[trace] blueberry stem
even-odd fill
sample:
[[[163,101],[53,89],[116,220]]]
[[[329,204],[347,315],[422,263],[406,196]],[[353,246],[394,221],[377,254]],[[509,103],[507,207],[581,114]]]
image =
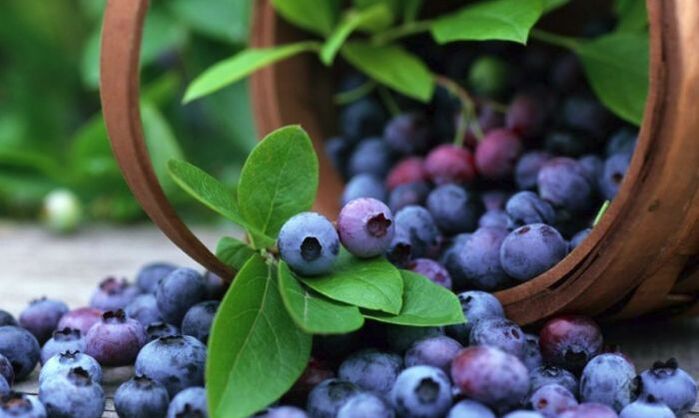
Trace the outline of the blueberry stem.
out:
[[[610,204],[610,200],[606,200],[602,205],[597,213],[593,222],[593,227],[597,225],[603,216],[606,212]]]
[[[475,102],[466,90],[461,87],[458,83],[442,75],[435,75],[435,82],[457,98],[461,103],[460,115],[462,123],[457,124],[457,128],[453,142],[457,147],[462,147],[467,129],[470,127],[479,141],[483,138],[483,133],[476,116],[476,110]]]
[[[351,90],[344,92],[338,93],[333,96],[333,100],[335,104],[340,105],[345,105],[351,103],[360,99],[368,94],[376,88],[376,82],[373,80],[367,80],[366,82],[355,88]]]
[[[552,33],[538,29],[532,29],[531,33],[531,37],[540,41],[561,47],[573,50],[577,49],[579,45],[579,41],[575,38],[563,36]]]

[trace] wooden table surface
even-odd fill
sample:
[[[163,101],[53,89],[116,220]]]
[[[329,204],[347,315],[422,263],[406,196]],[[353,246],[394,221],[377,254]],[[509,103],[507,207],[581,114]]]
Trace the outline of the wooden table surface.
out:
[[[154,261],[166,261],[185,266],[200,268],[182,253],[157,230],[149,225],[111,227],[107,226],[93,226],[70,236],[55,236],[34,225],[19,225],[0,222],[0,308],[17,315],[31,299],[42,296],[64,300],[71,308],[86,305],[95,286],[105,276],[114,275],[131,279],[143,264]],[[639,370],[647,368],[657,359],[677,358],[681,366],[695,377],[699,377],[699,319],[624,323],[604,326],[606,342],[619,345],[634,361]],[[107,371],[105,378],[105,390],[110,397],[119,383],[130,377],[132,370],[127,367]],[[214,248],[219,237],[233,232],[224,228],[204,227],[195,228],[195,232],[209,248]],[[37,393],[36,376],[20,384],[18,388],[29,393]],[[110,399],[104,417],[116,417]],[[692,417],[699,417],[699,407],[695,407]]]

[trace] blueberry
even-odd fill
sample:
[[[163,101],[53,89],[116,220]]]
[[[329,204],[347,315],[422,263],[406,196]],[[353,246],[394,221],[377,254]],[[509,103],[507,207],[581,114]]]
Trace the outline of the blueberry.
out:
[[[367,97],[349,104],[342,109],[340,113],[340,126],[342,135],[350,141],[354,142],[371,135],[377,135],[381,133],[384,124],[387,118],[384,110],[380,104],[372,98]]]
[[[623,128],[614,133],[607,143],[605,153],[607,157],[611,156],[618,153],[628,154],[628,155],[632,154],[635,148],[638,136],[638,131],[632,130],[628,128]]]
[[[56,376],[65,375],[72,369],[79,367],[86,371],[90,376],[94,382],[98,383],[102,382],[102,369],[98,362],[92,357],[83,353],[75,351],[68,351],[55,355],[47,360],[41,369],[39,376],[39,383],[41,384],[46,380]]]
[[[53,333],[53,337],[44,344],[41,350],[41,363],[43,364],[54,355],[68,351],[77,351],[84,352],[86,347],[85,340],[80,331],[76,329],[64,328]]]
[[[14,326],[0,326],[0,354],[6,357],[10,362],[13,368],[16,380],[22,380],[28,376],[34,369],[40,357],[40,346],[33,334],[22,328]]]
[[[556,215],[554,208],[547,202],[531,191],[522,191],[511,196],[506,205],[506,212],[510,220],[509,227],[513,229],[525,225],[541,223],[550,224],[555,221]]]
[[[577,131],[573,131],[553,130],[546,135],[545,142],[545,149],[556,155],[575,157],[581,156],[587,153],[595,152],[597,147],[596,141],[591,141],[589,137]]]
[[[574,395],[565,387],[555,383],[551,383],[543,386],[533,391],[529,401],[533,409],[538,412],[546,418],[557,418],[559,414],[578,405]]]
[[[591,232],[591,228],[586,228],[578,232],[570,239],[569,244],[569,251],[571,251],[575,248],[576,248],[588,237]]]
[[[467,288],[492,291],[502,288],[510,281],[501,263],[501,246],[508,235],[506,230],[498,228],[479,228],[469,237],[452,257],[451,270],[455,290]]]
[[[144,374],[164,385],[171,396],[188,387],[203,385],[204,379],[204,370],[206,358],[206,346],[194,337],[188,336],[169,336],[159,338],[146,344],[138,354],[135,363],[135,371],[140,374]]]
[[[617,194],[626,173],[629,167],[631,157],[629,154],[619,153],[611,156],[606,160],[600,177],[599,178],[599,188],[602,195],[606,200],[612,200]]]
[[[634,399],[637,387],[635,367],[622,355],[611,353],[605,353],[594,357],[585,367],[582,373],[580,383],[580,396],[583,401],[600,403],[609,406],[618,412]]]
[[[639,399],[629,404],[622,409],[619,415],[619,418],[674,418],[677,416],[683,416],[683,414],[676,415],[668,406],[655,400],[652,396],[650,399]]]
[[[678,416],[682,416],[690,411],[697,400],[697,386],[695,380],[687,373],[678,367],[676,359],[671,359],[666,362],[656,362],[651,369],[643,371],[640,375],[641,395],[647,397],[652,397],[658,401],[668,406]]]
[[[619,418],[615,411],[606,405],[595,403],[581,403],[581,404],[560,414],[558,418]]]
[[[610,113],[596,100],[592,97],[586,96],[570,96],[563,103],[563,121],[569,127],[585,133],[593,138],[587,140],[603,138],[609,130],[611,119]]]
[[[483,291],[472,290],[458,294],[458,298],[461,304],[464,315],[467,319],[466,324],[447,326],[447,333],[454,338],[463,344],[468,344],[471,331],[475,324],[479,321],[491,318],[505,318],[504,310],[501,304],[497,298],[491,294]]]
[[[386,199],[387,192],[383,182],[381,179],[373,175],[367,174],[360,174],[352,177],[346,184],[341,198],[341,202],[343,205],[354,199],[365,197],[368,198],[372,198],[383,201]]]
[[[571,53],[566,53],[558,58],[553,64],[550,74],[550,79],[557,90],[566,93],[570,93],[576,89],[584,80],[582,67],[579,60],[575,54]]]
[[[204,387],[190,387],[183,390],[178,393],[173,397],[167,410],[166,418],[207,418],[208,414],[206,396],[206,392]]]
[[[450,144],[444,144],[433,149],[428,155],[425,162],[425,168],[431,181],[438,185],[453,183],[459,184],[472,182],[476,176],[475,162],[474,157],[468,149]]]
[[[207,343],[214,318],[219,305],[219,301],[206,301],[193,306],[186,314],[183,319],[181,328],[182,334],[193,336],[205,344]]]
[[[468,75],[468,82],[472,89],[477,93],[492,97],[497,97],[507,88],[508,78],[508,64],[496,56],[484,55],[475,60],[470,67]]]
[[[397,153],[402,154],[414,154],[421,153],[427,150],[430,144],[430,136],[429,127],[426,118],[422,115],[414,113],[406,113],[394,117],[385,125],[383,137],[389,147]]]
[[[386,339],[390,348],[397,352],[404,352],[414,345],[418,341],[428,338],[444,335],[444,329],[441,327],[418,327],[395,325],[388,325],[385,330]]]
[[[416,182],[414,183],[404,184],[397,187],[391,191],[388,201],[389,206],[394,213],[407,206],[414,205],[421,205],[425,202],[430,191],[430,188],[426,182]]]
[[[539,172],[537,182],[540,196],[551,203],[556,207],[560,207],[572,212],[578,212],[590,209],[593,195],[595,191],[594,183],[590,181],[587,171],[583,167],[578,161],[570,158],[562,157],[558,157],[550,160],[543,165]]]
[[[543,365],[543,358],[539,346],[539,340],[538,336],[531,334],[525,334],[525,345],[523,354],[521,358],[522,361],[530,372],[530,376],[532,376],[535,370]]]
[[[4,376],[0,375],[0,396],[3,396],[9,394],[10,390],[10,385],[6,379],[5,380]]]
[[[32,333],[41,345],[50,338],[60,319],[69,310],[67,305],[61,301],[51,300],[44,297],[30,302],[29,306],[22,311],[19,317],[19,324]]]
[[[278,245],[281,258],[297,273],[303,276],[316,276],[326,274],[330,272],[339,252],[340,243],[337,231],[331,222],[323,216],[313,212],[303,212],[292,217],[283,225],[279,234]]]
[[[131,284],[125,279],[119,280],[113,277],[109,277],[102,281],[91,297],[90,306],[105,311],[123,309],[140,294],[140,288]]]
[[[552,158],[548,152],[542,151],[531,151],[522,155],[516,164],[514,173],[516,185],[523,190],[528,190],[535,189],[537,185],[537,179],[539,170],[548,160]]]
[[[85,337],[86,348],[85,353],[93,357],[101,364],[107,366],[124,366],[132,364],[139,351],[145,345],[147,337],[143,326],[137,321],[126,317],[123,310],[108,311],[102,316],[102,320],[91,328]]]
[[[308,415],[301,409],[291,406],[278,406],[270,408],[255,415],[254,414],[254,418],[308,418]]]
[[[8,312],[1,309],[0,310],[0,326],[4,326],[8,325],[12,326],[16,326],[19,324],[18,323],[14,317]]]
[[[420,365],[405,369],[398,377],[390,393],[390,400],[399,416],[407,418],[436,418],[444,416],[452,405],[451,386],[448,376],[441,369],[429,366]]]
[[[535,94],[526,93],[515,96],[508,108],[506,116],[506,127],[510,130],[524,138],[529,139],[535,138],[542,132],[546,118],[546,109],[545,98]]]
[[[207,294],[206,299],[213,300],[221,300],[225,294],[227,289],[227,284],[221,277],[210,271],[206,271],[203,276],[205,284],[207,290]]]
[[[393,410],[382,397],[369,393],[360,393],[350,398],[339,410],[337,414],[337,418],[394,418],[395,414]]]
[[[374,137],[363,140],[357,145],[349,159],[347,167],[349,176],[355,176],[361,174],[369,174],[380,178],[384,178],[391,168],[393,157],[392,152],[388,145],[379,137]]]
[[[490,408],[478,402],[470,400],[462,400],[454,405],[448,414],[446,418],[497,418]]]
[[[100,322],[103,312],[102,310],[90,307],[82,307],[70,311],[62,316],[57,325],[57,329],[71,328],[80,330],[82,335],[86,335],[89,330],[94,324]]]
[[[162,337],[180,335],[181,333],[178,327],[174,326],[174,325],[162,322],[155,322],[150,324],[145,328],[148,339],[149,342]]]
[[[341,407],[352,397],[360,393],[360,389],[354,384],[345,380],[335,379],[328,379],[315,386],[308,396],[306,409],[310,418],[335,418]]]
[[[155,295],[158,309],[165,322],[177,325],[181,323],[182,319],[188,310],[197,303],[205,300],[207,291],[203,277],[193,269],[185,268],[179,268],[168,275],[159,282]]]
[[[385,253],[393,238],[395,231],[392,211],[382,202],[372,198],[359,198],[349,202],[341,209],[337,221],[337,228],[341,242],[348,251],[357,257],[366,258],[374,257]]]
[[[499,411],[508,410],[522,401],[529,391],[529,374],[526,368],[519,359],[496,348],[481,346],[467,347],[459,353],[452,363],[451,374],[453,382],[460,390],[461,394],[469,398],[483,403]]]
[[[451,363],[454,358],[463,347],[458,341],[446,336],[436,336],[423,339],[417,342],[405,353],[404,360],[406,368],[419,365],[425,365],[439,368],[447,373],[449,372]]]
[[[545,418],[543,415],[538,412],[525,410],[518,410],[507,413],[506,415],[503,415],[503,418]]]
[[[311,390],[318,384],[325,380],[330,379],[335,377],[335,373],[328,362],[311,357],[304,371],[284,397],[284,399],[296,404],[304,402],[307,398]],[[326,348],[331,348],[329,343],[318,344],[322,336],[314,336],[314,348],[318,350],[322,350]],[[338,341],[347,340],[347,336],[352,334],[337,334],[324,337],[326,342],[329,337],[337,337]],[[346,354],[343,349],[333,350],[333,354],[341,354],[342,358]],[[342,348],[354,345],[350,343]]]
[[[388,174],[386,180],[386,185],[390,191],[401,185],[418,182],[423,182],[428,180],[428,174],[425,168],[425,161],[420,157],[407,157],[395,164]]]
[[[341,137],[333,137],[325,140],[323,144],[326,157],[331,161],[333,167],[344,177],[347,175],[347,159],[353,144],[349,141]]]
[[[486,135],[478,145],[475,154],[475,162],[478,173],[483,177],[489,180],[503,180],[508,178],[513,174],[515,166],[523,150],[520,138],[511,131],[504,129],[496,129],[487,133]]]
[[[456,271],[457,267],[457,261],[456,257],[462,249],[471,235],[470,233],[462,233],[454,236],[445,242],[439,260],[450,273]]]
[[[356,353],[348,357],[340,366],[338,372],[339,378],[353,383],[362,389],[382,395],[387,394],[390,390],[403,365],[401,357],[396,354],[377,351],[372,349],[368,349]]]
[[[176,269],[177,267],[169,263],[159,262],[144,265],[137,274],[135,281],[137,286],[145,293],[154,293],[157,287],[159,281]]]
[[[448,289],[452,289],[452,280],[450,275],[446,268],[436,261],[426,258],[418,258],[410,262],[409,265],[410,270],[426,277],[432,282]]]
[[[540,344],[543,357],[547,363],[561,367],[576,373],[580,372],[591,359],[601,352],[603,341],[601,331],[595,322],[586,317],[574,315],[564,315],[552,319],[546,322],[540,331]]]
[[[67,417],[98,418],[102,416],[105,404],[105,395],[101,386],[92,380],[88,372],[80,367],[72,368],[66,375],[57,375],[45,380],[39,387],[39,398],[50,417]]]
[[[432,215],[437,226],[446,234],[451,235],[474,230],[481,211],[480,202],[473,193],[467,191],[463,188],[454,184],[447,184],[435,188],[429,195],[427,199],[427,208]]]
[[[433,253],[438,249],[440,238],[440,234],[432,216],[428,210],[419,206],[407,206],[396,213],[394,218],[396,231],[394,238],[394,242],[400,242],[408,246],[407,250],[411,258],[418,258],[428,256]],[[397,249],[393,244],[389,248],[389,254],[392,255]]]
[[[470,334],[470,345],[477,345],[494,347],[519,358],[523,355],[526,342],[524,333],[518,325],[508,319],[502,318],[490,318],[480,320],[474,324]]]
[[[603,171],[604,164],[602,160],[599,156],[595,155],[585,155],[578,159],[579,164],[580,164],[587,176],[589,180],[592,184],[597,184],[598,180],[601,175]]]
[[[491,190],[481,193],[481,199],[485,210],[504,210],[506,202],[510,198],[510,193],[500,190]]]
[[[157,301],[154,294],[144,294],[138,296],[126,306],[124,310],[127,316],[140,322],[144,327],[153,322],[159,322],[163,320],[157,305]]]
[[[4,355],[0,354],[0,377],[3,377],[8,384],[11,385],[14,383],[14,370],[11,363]]]
[[[36,397],[18,392],[11,392],[6,395],[0,397],[0,418],[46,418],[47,416],[46,410]]]
[[[144,375],[138,375],[133,378],[121,384],[116,391],[114,395],[114,403],[116,412],[120,417],[139,418],[162,418],[167,412],[170,400],[167,390],[162,384]]]
[[[500,250],[500,260],[502,268],[508,275],[519,281],[527,281],[550,269],[567,255],[567,243],[556,229],[546,224],[537,223],[520,227],[509,233],[502,243]]]
[[[510,219],[506,212],[502,210],[496,209],[486,211],[479,219],[478,224],[478,228],[495,228],[504,229],[508,228],[510,223]]]
[[[535,391],[541,387],[551,384],[556,384],[564,387],[570,391],[573,395],[577,397],[579,392],[579,383],[574,374],[569,371],[556,366],[548,365],[544,365],[530,370],[530,376],[531,392]]]

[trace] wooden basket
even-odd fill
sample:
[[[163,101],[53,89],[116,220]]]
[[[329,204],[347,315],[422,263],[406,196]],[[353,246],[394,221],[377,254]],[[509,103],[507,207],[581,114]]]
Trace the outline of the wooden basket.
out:
[[[497,293],[511,318],[522,324],[531,323],[559,312],[573,312],[615,319],[633,317],[653,312],[699,314],[699,52],[696,41],[699,31],[699,0],[647,0],[650,25],[650,90],[638,143],[626,179],[603,219],[584,242],[554,268],[527,282]],[[115,155],[129,186],[147,214],[176,245],[205,267],[231,280],[235,272],[220,262],[186,227],[167,200],[156,179],[144,142],[139,110],[138,57],[147,0],[110,0],[105,13],[101,62],[101,95],[105,120]],[[258,72],[252,77],[252,96],[259,131],[265,133],[286,124],[300,123],[309,133],[320,156],[321,183],[316,209],[333,217],[337,214],[342,182],[322,152],[322,140],[333,133],[328,123],[334,119],[330,97],[331,87],[327,73],[312,56],[299,56]],[[252,39],[255,46],[269,46],[300,39],[303,35],[277,17],[268,0],[258,0],[255,4]]]

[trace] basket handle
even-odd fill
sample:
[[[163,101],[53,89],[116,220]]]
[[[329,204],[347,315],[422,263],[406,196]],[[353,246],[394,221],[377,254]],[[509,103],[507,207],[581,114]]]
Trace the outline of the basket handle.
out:
[[[139,56],[145,15],[148,7],[148,0],[108,0],[103,23],[100,63],[100,94],[104,118],[112,149],[125,180],[134,195],[146,213],[168,238],[193,259],[228,282],[234,277],[235,271],[220,261],[192,232],[183,222],[167,199],[154,172],[148,151],[145,145],[139,105]]]

